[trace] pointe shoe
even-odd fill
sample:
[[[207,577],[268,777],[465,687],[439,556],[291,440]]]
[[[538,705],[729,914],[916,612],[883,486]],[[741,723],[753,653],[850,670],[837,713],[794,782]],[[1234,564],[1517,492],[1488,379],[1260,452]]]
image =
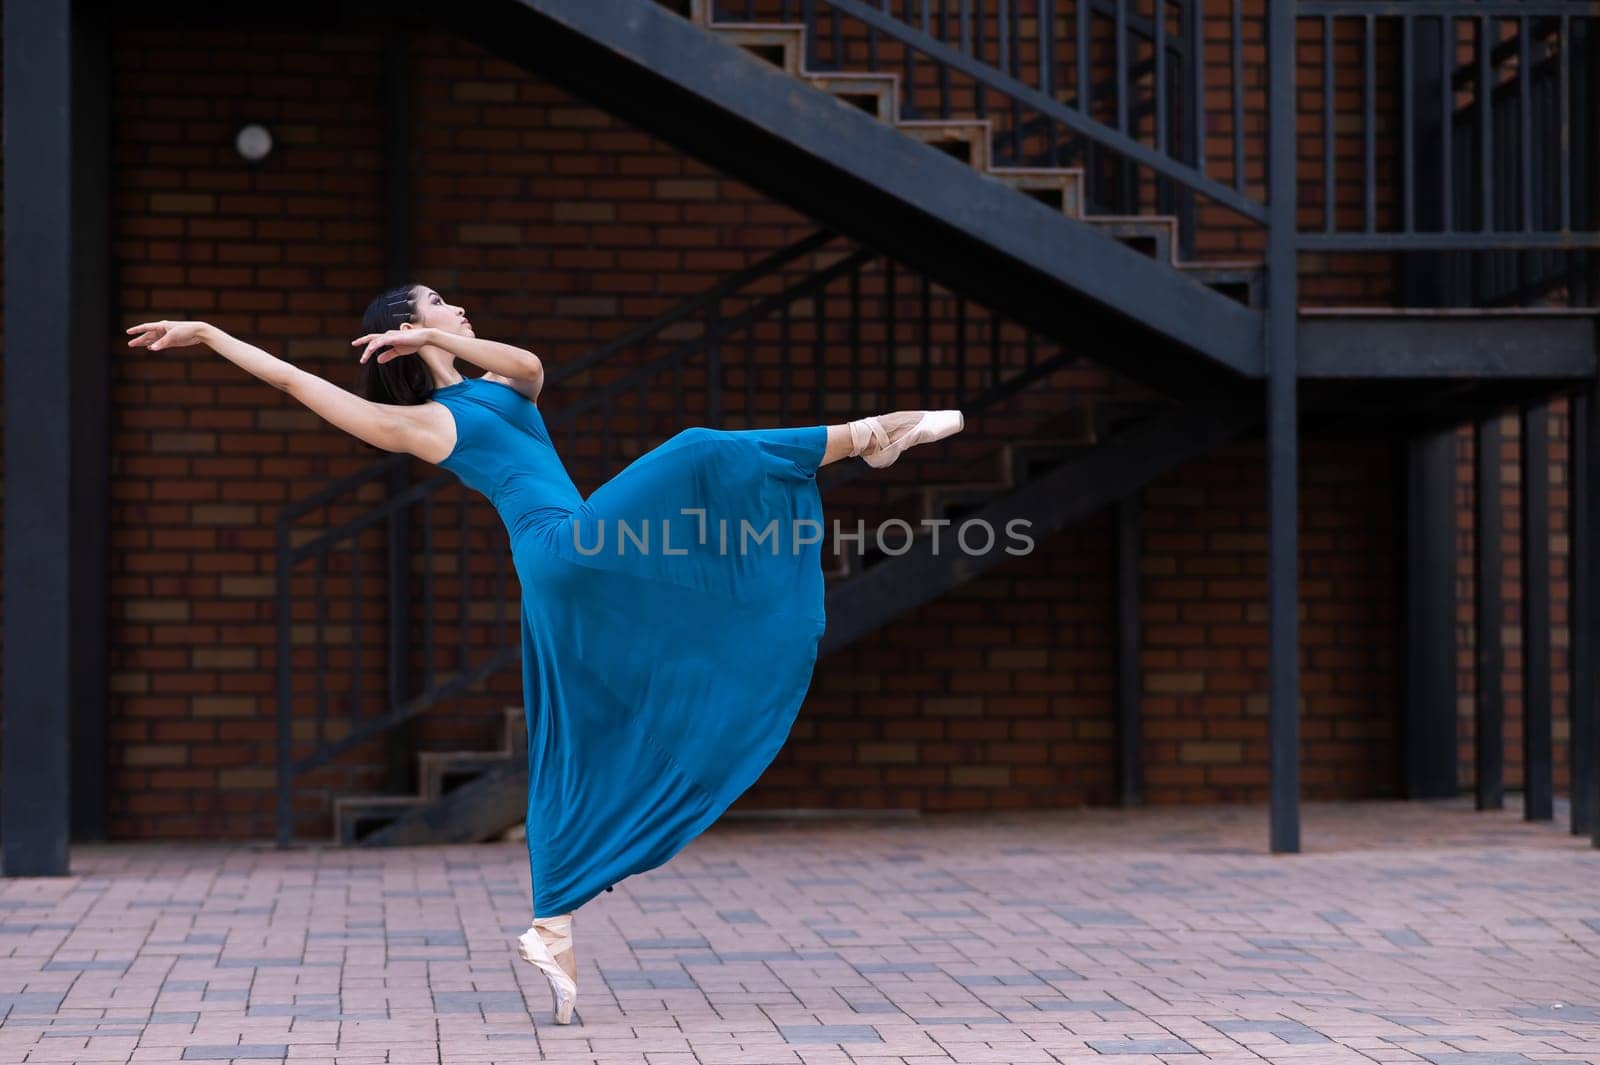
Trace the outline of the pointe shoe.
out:
[[[519,956],[543,971],[551,987],[555,1023],[564,1024],[570,1023],[576,1000],[577,990],[576,983],[555,959],[555,955],[571,949],[573,944],[570,934],[571,914],[554,917],[535,918],[532,927],[518,939]],[[553,942],[547,944],[539,932],[541,928],[555,935]]]
[[[872,468],[884,468],[892,465],[905,450],[916,445],[936,441],[954,434],[964,428],[964,417],[959,410],[922,411],[919,420],[891,444],[880,417],[873,416],[850,423],[854,455],[859,455]]]

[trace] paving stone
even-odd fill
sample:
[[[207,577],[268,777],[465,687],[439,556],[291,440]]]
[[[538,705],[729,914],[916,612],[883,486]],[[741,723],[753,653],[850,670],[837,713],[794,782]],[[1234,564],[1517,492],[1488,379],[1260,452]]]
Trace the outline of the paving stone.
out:
[[[282,1059],[288,1056],[288,1044],[236,1044],[234,1045],[197,1045],[185,1047],[182,1056],[183,1060],[237,1060]]]
[[[1465,802],[1305,804],[1303,855],[1267,854],[1264,807],[954,813],[914,824],[717,825],[666,866],[621,882],[575,916],[581,998],[573,1026],[552,1025],[548,984],[514,952],[532,912],[522,845],[281,852],[253,845],[100,844],[73,849],[73,882],[0,881],[0,1061],[151,1065],[187,1060],[285,1061],[316,1065],[483,1065],[540,1060],[649,1065],[786,1061],[800,1065],[1071,1061],[1096,1053],[1139,1065],[1200,1054],[1231,1065],[1546,1065],[1600,1062],[1600,858],[1563,823],[1527,824],[1516,810],[1476,812]]]
[[[792,1043],[834,1043],[857,1042],[883,1042],[882,1038],[874,1027],[861,1025],[820,1025],[808,1026],[784,1025],[778,1027],[785,1041]]]
[[[1102,1054],[1166,1054],[1199,1053],[1201,1052],[1182,1039],[1162,1039],[1098,1040],[1089,1040],[1087,1046]]]

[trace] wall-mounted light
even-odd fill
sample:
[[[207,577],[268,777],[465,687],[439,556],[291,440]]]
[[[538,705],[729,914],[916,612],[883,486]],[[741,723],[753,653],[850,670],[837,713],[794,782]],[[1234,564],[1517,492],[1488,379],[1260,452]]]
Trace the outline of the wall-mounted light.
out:
[[[272,151],[273,141],[271,133],[264,125],[253,123],[241,127],[236,135],[235,142],[236,149],[244,160],[253,164],[261,162]]]

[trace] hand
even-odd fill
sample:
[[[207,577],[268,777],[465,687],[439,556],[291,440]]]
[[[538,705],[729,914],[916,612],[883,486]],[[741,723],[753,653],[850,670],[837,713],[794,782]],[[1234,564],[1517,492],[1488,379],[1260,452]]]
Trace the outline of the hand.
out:
[[[164,321],[143,323],[125,330],[130,334],[137,334],[129,342],[129,347],[147,347],[153,350],[175,347],[182,347],[205,343],[204,333],[211,328],[208,323],[197,321]]]
[[[375,360],[380,364],[405,354],[411,354],[432,340],[433,330],[427,327],[419,328],[390,330],[383,333],[363,335],[352,342],[352,346],[366,344],[359,361],[365,363],[376,349],[382,349]]]

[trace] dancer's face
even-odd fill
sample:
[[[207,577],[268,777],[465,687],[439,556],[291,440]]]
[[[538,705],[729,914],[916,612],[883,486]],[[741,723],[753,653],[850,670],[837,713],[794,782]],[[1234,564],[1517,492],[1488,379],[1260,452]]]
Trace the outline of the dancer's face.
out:
[[[426,286],[418,286],[414,291],[418,327],[431,327],[441,331],[469,336],[475,335],[462,307],[448,304],[439,293]]]

